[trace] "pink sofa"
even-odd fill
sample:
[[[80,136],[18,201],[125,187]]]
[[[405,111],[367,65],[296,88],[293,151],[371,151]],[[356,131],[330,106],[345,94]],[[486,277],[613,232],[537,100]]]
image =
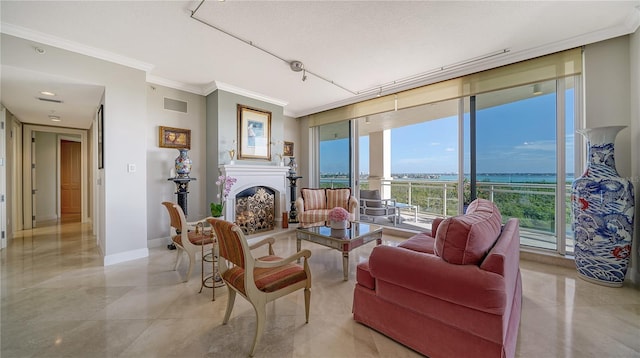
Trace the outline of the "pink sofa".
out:
[[[357,268],[357,282],[354,293],[353,310],[354,319],[431,358],[446,357],[514,357],[521,311],[522,291],[519,263],[519,224],[517,219],[511,219],[502,227],[500,213],[491,201],[478,199],[470,205],[465,215],[434,221],[431,232],[416,235],[398,246],[376,246],[368,261],[360,263]]]

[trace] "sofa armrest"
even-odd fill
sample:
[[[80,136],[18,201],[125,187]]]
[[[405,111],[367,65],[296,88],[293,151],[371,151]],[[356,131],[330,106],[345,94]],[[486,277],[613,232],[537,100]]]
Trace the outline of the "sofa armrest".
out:
[[[358,199],[354,196],[350,196],[349,200],[348,201],[348,210],[351,215],[355,218],[355,215],[357,211],[359,205],[358,204]]]
[[[494,314],[503,314],[505,309],[507,296],[503,277],[495,273],[486,271],[475,265],[461,265],[449,264],[436,255],[418,252],[402,248],[389,246],[377,246],[373,250],[369,260],[370,272],[374,279],[385,281],[404,288],[460,305]]]
[[[430,236],[434,237],[435,239],[437,231],[437,230],[439,226],[444,219],[445,218],[435,218],[432,223],[432,227]]]

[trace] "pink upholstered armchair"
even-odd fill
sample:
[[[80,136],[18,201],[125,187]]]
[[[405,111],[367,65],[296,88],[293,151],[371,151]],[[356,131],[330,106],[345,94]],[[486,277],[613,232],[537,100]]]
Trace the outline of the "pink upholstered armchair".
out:
[[[353,305],[354,319],[431,358],[446,357],[514,357],[521,311],[522,291],[519,267],[519,231],[517,219],[511,219],[502,227],[500,213],[491,201],[479,199],[470,204],[466,215],[433,221],[433,231],[414,236],[396,247],[380,246],[374,248],[368,261],[358,265]]]
[[[351,188],[338,188],[334,189],[326,188],[302,188],[300,197],[298,197],[295,203],[299,222],[301,227],[319,226],[324,225],[328,219],[328,214],[330,210],[336,207],[341,207],[347,210],[350,214],[349,221],[355,221],[355,216],[358,206],[358,202],[355,196],[351,195]]]

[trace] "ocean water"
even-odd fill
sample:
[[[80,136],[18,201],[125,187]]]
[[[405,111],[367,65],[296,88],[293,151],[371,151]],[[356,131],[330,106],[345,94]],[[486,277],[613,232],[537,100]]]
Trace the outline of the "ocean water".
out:
[[[543,174],[535,173],[489,173],[487,174],[477,174],[477,180],[480,182],[507,183],[556,183],[557,179],[556,175],[547,173]],[[438,179],[420,179],[418,180],[454,181],[458,181],[458,175],[453,174],[441,174]],[[573,180],[573,173],[569,176],[567,176],[566,181],[570,184]],[[397,180],[417,180],[415,179],[398,177]],[[469,175],[464,176],[468,179]]]
[[[478,182],[505,183],[538,183],[555,184],[557,179],[555,174],[545,173],[487,173],[483,174],[477,174]],[[458,180],[458,174],[422,174],[424,173],[412,174],[406,173],[404,174],[393,174],[394,181],[409,181],[413,182],[428,181],[447,181],[454,182]],[[335,186],[341,185],[345,187],[348,183],[348,179],[344,178],[330,178],[326,175],[320,180],[325,183],[333,182]],[[574,178],[573,173],[568,173],[565,183],[570,184]],[[366,181],[366,176],[362,176],[361,181]],[[468,179],[469,175],[464,176]]]

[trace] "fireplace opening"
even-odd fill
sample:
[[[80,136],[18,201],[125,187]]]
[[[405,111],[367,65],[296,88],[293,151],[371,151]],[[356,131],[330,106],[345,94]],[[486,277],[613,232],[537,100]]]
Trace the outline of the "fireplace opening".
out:
[[[275,228],[275,191],[267,187],[259,186],[255,186],[244,190],[236,195],[235,218],[235,222],[242,230],[245,235],[249,235],[272,230]]]

